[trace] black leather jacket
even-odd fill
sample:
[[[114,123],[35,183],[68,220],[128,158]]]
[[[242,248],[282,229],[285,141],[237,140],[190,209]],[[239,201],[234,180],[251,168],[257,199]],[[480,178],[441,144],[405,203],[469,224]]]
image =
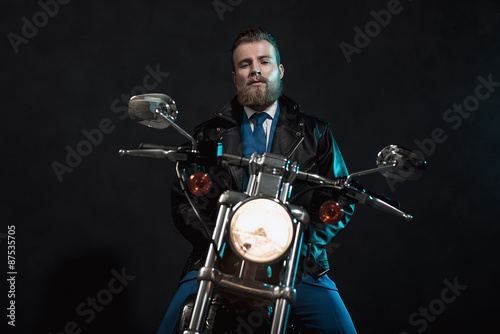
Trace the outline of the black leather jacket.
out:
[[[275,130],[271,152],[288,157],[292,161],[298,161],[300,170],[319,174],[331,179],[347,176],[347,170],[340,152],[332,134],[328,123],[301,111],[300,106],[287,97],[283,96],[279,99],[280,107],[279,119]],[[243,179],[243,169],[230,166],[227,170],[212,169],[208,171],[214,180],[214,188],[211,193],[201,198],[193,198],[201,214],[205,228],[195,214],[175,179],[172,189],[172,216],[176,226],[183,236],[193,244],[193,250],[184,272],[202,267],[204,257],[208,244],[207,227],[211,234],[215,223],[218,195],[224,190],[233,189],[242,191]],[[335,236],[344,228],[353,213],[354,205],[344,206],[345,218],[336,226],[322,224],[314,213],[317,209],[315,203],[322,203],[310,192],[297,204],[306,207],[311,215],[311,221],[305,235],[301,255],[310,257],[308,267],[317,276],[329,270],[327,247]],[[243,156],[240,129],[243,107],[234,99],[214,115],[216,116],[196,127],[194,136],[197,141],[212,140],[223,143],[223,152]],[[306,184],[295,183],[294,192],[300,191]]]

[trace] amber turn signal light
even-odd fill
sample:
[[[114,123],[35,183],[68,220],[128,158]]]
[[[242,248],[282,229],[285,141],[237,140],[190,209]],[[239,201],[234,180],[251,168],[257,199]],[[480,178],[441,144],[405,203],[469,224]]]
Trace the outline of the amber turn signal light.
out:
[[[319,210],[319,216],[320,218],[324,223],[333,225],[338,223],[344,216],[344,213],[340,204],[332,200],[330,200],[323,203]]]
[[[196,172],[190,176],[188,183],[188,187],[190,192],[196,196],[203,196],[207,194],[211,191],[212,187],[212,182],[211,178],[208,173],[200,172]]]

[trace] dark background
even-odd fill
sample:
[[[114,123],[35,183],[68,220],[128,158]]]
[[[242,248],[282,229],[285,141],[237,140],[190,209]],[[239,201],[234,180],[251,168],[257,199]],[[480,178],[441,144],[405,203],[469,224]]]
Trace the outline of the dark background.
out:
[[[481,76],[500,83],[499,40],[500,4],[496,1],[456,1],[402,0],[386,26],[372,32],[369,44],[346,60],[339,45],[344,42],[354,46],[355,26],[363,30],[374,18],[370,11],[386,10],[390,1],[278,1],[220,0],[226,7],[217,11],[213,1],[72,1],[55,7],[50,0],[53,17],[37,13],[44,10],[37,1],[9,1],[2,4],[3,59],[2,82],[2,228],[0,232],[2,267],[2,328],[7,328],[7,226],[15,225],[16,257],[16,326],[7,330],[20,333],[67,333],[155,333],[171,298],[190,247],[175,229],[169,217],[169,191],[174,167],[166,161],[121,157],[117,153],[120,148],[134,148],[143,141],[175,145],[185,140],[172,129],[153,131],[124,118],[121,97],[139,93],[148,67],[166,72],[153,90],[174,97],[180,112],[178,124],[189,130],[221,108],[234,94],[228,51],[237,32],[251,26],[264,26],[273,32],[279,44],[285,71],[285,92],[302,105],[304,110],[328,120],[351,172],[373,167],[377,151],[393,143],[419,150],[417,142],[424,142],[428,169],[421,180],[390,185],[380,174],[361,178],[366,187],[401,201],[403,210],[416,216],[412,223],[359,205],[347,229],[334,241],[338,244],[331,256],[332,276],[360,333],[484,333],[497,324],[498,296],[498,220],[497,215],[500,162],[499,116],[500,87],[496,87],[460,125],[443,120],[446,110],[474,95]],[[87,154],[58,180],[53,163],[66,164],[67,150],[79,147]],[[105,120],[108,129],[90,150],[84,146],[84,130],[92,132]],[[23,26],[36,20],[39,30],[15,47],[8,36],[23,36]],[[128,275],[127,285],[118,293],[108,293],[114,271]],[[90,318],[88,299],[98,296],[107,303]],[[409,317],[420,308],[431,307],[436,315],[417,316],[411,324]],[[454,299],[444,280],[461,286]],[[430,143],[435,128],[443,129],[438,143]]]

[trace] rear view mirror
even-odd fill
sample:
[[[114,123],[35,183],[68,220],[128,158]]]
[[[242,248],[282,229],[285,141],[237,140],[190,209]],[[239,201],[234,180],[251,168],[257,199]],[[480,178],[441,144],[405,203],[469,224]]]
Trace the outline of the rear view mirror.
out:
[[[145,94],[134,96],[129,100],[128,113],[130,118],[139,123],[152,128],[161,129],[167,128],[176,120],[178,112],[176,105],[172,98],[164,94],[154,93]]]
[[[385,168],[381,171],[382,175],[398,180],[415,180],[421,177],[425,169],[426,162],[424,158],[421,157],[417,154],[408,150],[401,148],[396,145],[390,145],[381,150],[378,154],[376,162],[379,167],[385,167],[389,165],[393,165],[393,168]]]

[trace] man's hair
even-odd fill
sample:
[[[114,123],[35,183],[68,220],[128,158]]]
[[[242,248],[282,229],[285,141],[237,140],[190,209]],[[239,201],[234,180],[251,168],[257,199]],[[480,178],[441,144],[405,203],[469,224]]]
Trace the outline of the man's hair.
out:
[[[263,40],[267,41],[273,45],[276,53],[277,64],[281,64],[280,58],[280,54],[278,48],[277,42],[276,41],[270,32],[263,28],[254,27],[250,28],[244,30],[237,35],[233,43],[231,50],[231,61],[233,72],[235,68],[234,66],[233,57],[234,51],[240,44],[247,43],[257,42]]]

